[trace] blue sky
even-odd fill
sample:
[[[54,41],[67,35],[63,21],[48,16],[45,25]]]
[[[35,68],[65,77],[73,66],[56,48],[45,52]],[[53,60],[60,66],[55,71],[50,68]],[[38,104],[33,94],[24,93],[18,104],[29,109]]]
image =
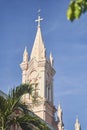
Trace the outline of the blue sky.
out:
[[[56,107],[60,101],[61,104],[63,109],[63,118],[66,130],[74,130],[74,126],[76,115],[78,115],[81,124],[82,130],[87,129],[87,14],[81,16],[81,17],[77,22],[77,20],[72,23],[66,19],[66,11],[68,6],[69,0],[65,1],[65,0],[58,1],[60,0],[0,0],[0,89],[5,92],[8,92],[9,88],[13,87],[20,84],[21,82],[21,70],[19,66],[22,60],[22,57],[25,46],[27,46],[30,55],[31,51],[34,42],[35,34],[36,36],[37,23],[34,22],[37,17],[37,11],[40,7],[41,11],[41,15],[44,19],[44,20],[41,24],[42,32],[45,45],[48,56],[49,56],[50,50],[53,54],[54,60],[54,65],[56,72],[56,74],[54,78],[54,84],[55,92],[54,90],[55,100],[54,100]]]

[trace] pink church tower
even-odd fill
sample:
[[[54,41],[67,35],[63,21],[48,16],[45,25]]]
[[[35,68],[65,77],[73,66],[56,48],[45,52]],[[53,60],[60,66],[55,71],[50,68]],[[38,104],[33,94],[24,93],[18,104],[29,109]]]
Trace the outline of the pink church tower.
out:
[[[40,22],[44,19],[40,18],[40,15],[38,15],[38,19],[35,21],[38,22],[37,30],[35,38],[33,47],[31,52],[30,59],[28,59],[28,53],[26,48],[25,48],[23,56],[23,60],[20,66],[22,70],[22,83],[28,83],[32,85],[33,87],[33,96],[38,98],[37,103],[33,103],[31,98],[28,94],[23,96],[23,99],[26,104],[27,102],[27,104],[32,111],[42,119],[52,126],[57,130],[58,130],[58,125],[58,121],[55,121],[55,114],[57,110],[56,109],[54,105],[54,93],[53,78],[55,74],[55,70],[53,66],[53,57],[51,53],[48,59],[46,55],[46,48],[45,48],[42,36]],[[60,129],[59,130],[63,130],[61,129]],[[62,126],[61,127],[62,129]]]

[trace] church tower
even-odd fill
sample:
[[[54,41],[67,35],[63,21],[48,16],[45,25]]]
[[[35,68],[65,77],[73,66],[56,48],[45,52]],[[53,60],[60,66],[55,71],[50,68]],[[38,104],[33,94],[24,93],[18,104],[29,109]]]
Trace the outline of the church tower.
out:
[[[75,126],[75,130],[81,130],[81,128],[78,118],[76,118]]]
[[[38,22],[37,30],[35,38],[33,47],[31,53],[29,60],[28,57],[28,53],[26,48],[25,48],[23,56],[23,60],[20,66],[22,70],[22,83],[28,83],[32,85],[33,87],[33,97],[37,97],[38,98],[37,103],[33,103],[30,96],[28,95],[24,95],[23,100],[28,104],[29,108],[30,109],[37,115],[41,118],[47,122],[51,125],[55,127],[57,126],[54,115],[55,115],[56,109],[54,105],[53,98],[54,100],[53,89],[54,91],[53,83],[53,79],[55,72],[53,65],[53,57],[51,52],[49,58],[47,58],[46,53],[46,49],[44,45],[43,38],[42,36],[40,22],[44,19],[40,18],[40,15],[38,15],[38,19],[35,21]]]

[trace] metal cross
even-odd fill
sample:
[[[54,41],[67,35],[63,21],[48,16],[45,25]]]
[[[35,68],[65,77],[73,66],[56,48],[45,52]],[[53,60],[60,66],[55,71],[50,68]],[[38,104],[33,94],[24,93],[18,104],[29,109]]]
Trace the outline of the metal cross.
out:
[[[37,22],[38,22],[38,27],[40,27],[40,23],[43,19],[44,18],[40,18],[40,13],[39,15],[40,12],[40,8],[38,11],[38,19],[34,21]]]

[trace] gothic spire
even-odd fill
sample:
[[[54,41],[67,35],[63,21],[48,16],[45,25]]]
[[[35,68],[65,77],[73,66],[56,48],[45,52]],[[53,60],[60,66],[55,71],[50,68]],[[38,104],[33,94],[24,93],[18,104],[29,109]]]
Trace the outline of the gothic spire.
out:
[[[38,19],[34,21],[38,22],[37,31],[34,43],[33,48],[31,54],[31,58],[30,56],[31,59],[36,58],[36,60],[43,59],[46,57],[45,51],[47,51],[45,49],[43,40],[41,32],[40,23],[43,19],[39,17],[41,16],[38,14]]]

